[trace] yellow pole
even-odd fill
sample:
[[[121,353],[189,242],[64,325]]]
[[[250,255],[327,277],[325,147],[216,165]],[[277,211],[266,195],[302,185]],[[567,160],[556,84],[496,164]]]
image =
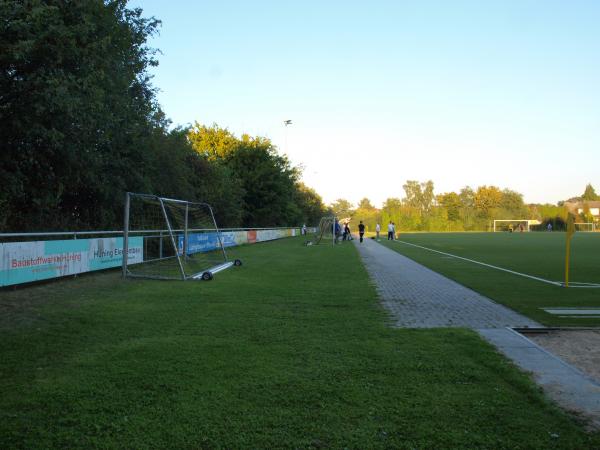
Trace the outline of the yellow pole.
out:
[[[571,239],[575,231],[575,225],[574,227],[575,218],[573,214],[569,212],[567,222],[566,244],[565,267],[565,287],[568,288],[569,284],[569,273],[570,251],[570,245]]]
[[[568,288],[569,286],[569,270],[570,250],[570,246],[571,236],[567,236],[566,247],[565,268],[565,287]]]

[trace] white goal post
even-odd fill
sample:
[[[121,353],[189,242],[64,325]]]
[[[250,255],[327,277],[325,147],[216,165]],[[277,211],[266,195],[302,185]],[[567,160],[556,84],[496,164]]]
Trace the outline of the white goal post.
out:
[[[312,244],[317,245],[321,243],[328,243],[335,244],[337,240],[335,230],[335,226],[337,218],[334,216],[325,216],[320,219],[319,224],[315,231],[315,235],[313,237]]]
[[[495,219],[493,222],[493,232],[506,231],[513,232],[525,231],[529,232],[531,225],[539,225],[541,221],[533,219]]]
[[[580,232],[592,232],[596,231],[596,228],[595,223],[591,222],[587,222],[585,223],[582,222],[578,223],[574,223],[575,229],[575,231]]]
[[[133,277],[163,279],[196,280],[211,280],[214,274],[235,265],[242,265],[240,260],[231,261],[228,257],[223,236],[217,225],[212,208],[209,204],[205,203],[165,198],[154,195],[131,193],[127,192],[125,201],[123,239],[123,258],[122,271],[124,277]],[[136,240],[136,246],[142,246],[142,260],[130,263],[128,256],[129,245],[131,240]]]

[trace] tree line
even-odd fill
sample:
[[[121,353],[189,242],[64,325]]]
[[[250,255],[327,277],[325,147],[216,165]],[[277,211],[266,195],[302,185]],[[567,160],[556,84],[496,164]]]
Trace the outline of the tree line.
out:
[[[0,122],[1,148],[0,155],[0,231],[45,231],[75,229],[115,229],[122,225],[124,192],[131,191],[211,203],[221,226],[282,226],[316,222],[325,210],[320,195],[300,182],[300,172],[268,139],[244,135],[238,138],[222,127],[198,125],[173,129],[157,101],[149,70],[158,64],[157,51],[147,45],[148,38],[159,32],[160,20],[143,17],[141,8],[128,9],[126,0],[84,0],[73,2],[54,0],[0,0]]]
[[[361,219],[369,231],[373,231],[377,222],[383,225],[392,221],[400,231],[491,231],[494,219],[535,219],[540,221],[539,229],[544,229],[550,222],[555,230],[564,230],[569,210],[565,202],[560,202],[556,205],[546,204],[525,204],[521,193],[508,189],[501,189],[495,186],[480,186],[475,189],[467,186],[456,192],[435,194],[433,181],[421,182],[410,180],[403,185],[404,198],[391,197],[385,200],[381,208],[376,208],[368,198],[361,199],[356,206],[345,199],[338,199],[329,206],[331,211],[341,218],[352,218],[355,223]],[[600,199],[592,186],[588,183],[582,196],[570,199],[569,202],[581,202],[584,207],[577,220],[583,222],[594,222],[587,202]]]

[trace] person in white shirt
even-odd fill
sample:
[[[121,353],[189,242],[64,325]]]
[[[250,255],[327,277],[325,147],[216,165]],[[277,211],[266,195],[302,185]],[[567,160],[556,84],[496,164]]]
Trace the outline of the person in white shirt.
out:
[[[394,233],[395,229],[394,225],[392,221],[390,221],[388,225],[388,240],[394,240]]]
[[[381,228],[379,223],[377,223],[375,228],[376,234],[376,238],[378,242],[380,239],[380,232]]]

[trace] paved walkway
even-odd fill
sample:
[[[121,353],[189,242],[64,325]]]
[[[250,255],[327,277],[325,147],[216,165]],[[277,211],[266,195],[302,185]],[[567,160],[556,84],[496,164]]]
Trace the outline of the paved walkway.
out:
[[[357,238],[353,242],[358,249],[366,268],[375,284],[383,304],[390,313],[397,327],[416,328],[451,327],[466,327],[476,329],[486,329],[512,327],[540,327],[541,325],[421,265],[379,244],[371,239],[365,239],[361,245]]]

